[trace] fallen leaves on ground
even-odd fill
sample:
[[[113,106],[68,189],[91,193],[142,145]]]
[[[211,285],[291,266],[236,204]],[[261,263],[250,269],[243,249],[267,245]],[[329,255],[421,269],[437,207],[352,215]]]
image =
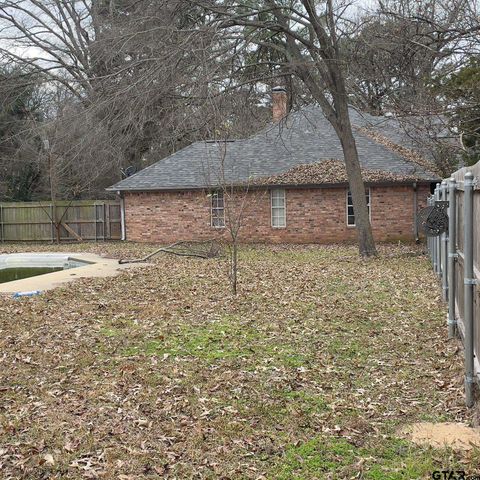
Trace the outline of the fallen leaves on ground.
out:
[[[0,467],[4,479],[119,479],[182,478],[212,479],[423,478],[433,468],[462,465],[467,471],[478,467],[478,458],[470,451],[468,459],[449,451],[414,446],[395,435],[401,425],[422,421],[470,421],[463,402],[462,361],[456,342],[447,342],[445,312],[437,282],[422,252],[416,247],[381,246],[381,257],[366,261],[359,260],[355,247],[333,246],[242,247],[240,258],[239,296],[233,298],[228,289],[228,259],[195,259],[159,255],[149,267],[125,271],[115,278],[82,279],[37,297],[17,299],[5,296],[0,307],[1,404]],[[52,246],[5,245],[5,252],[32,250],[89,251],[119,258],[137,258],[156,249],[153,245],[107,243]]]

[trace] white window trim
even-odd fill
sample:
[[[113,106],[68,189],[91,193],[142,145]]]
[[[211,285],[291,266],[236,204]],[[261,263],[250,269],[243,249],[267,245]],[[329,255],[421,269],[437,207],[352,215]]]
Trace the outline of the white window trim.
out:
[[[218,229],[222,229],[226,227],[225,222],[225,197],[223,193],[224,192],[214,192],[210,195],[211,223],[211,227],[214,228]],[[218,211],[222,211],[223,215],[222,214],[223,220],[223,225],[214,225],[214,210]],[[223,198],[223,208],[214,207],[213,205],[214,199],[217,195],[217,198],[219,194],[221,194]]]
[[[283,229],[287,228],[287,207],[286,194],[286,190],[281,188],[270,189],[270,195],[271,217],[271,227],[277,229]],[[273,223],[273,214],[274,208],[277,209],[281,208],[279,207],[274,207],[273,204],[273,192],[276,191],[282,191],[283,193],[284,205],[283,209],[284,211],[284,225],[280,226],[275,226]]]
[[[356,227],[356,223],[350,224],[349,225],[348,219],[349,215],[348,214],[348,206],[349,208],[348,202],[348,198],[349,190],[347,187],[346,192],[346,219],[346,223],[347,227]],[[370,222],[371,220],[371,212],[372,208],[371,203],[372,205],[371,188],[369,187],[365,190],[368,190],[368,195],[369,201],[367,207],[368,207],[369,217]],[[353,204],[353,197],[352,199],[352,206]]]

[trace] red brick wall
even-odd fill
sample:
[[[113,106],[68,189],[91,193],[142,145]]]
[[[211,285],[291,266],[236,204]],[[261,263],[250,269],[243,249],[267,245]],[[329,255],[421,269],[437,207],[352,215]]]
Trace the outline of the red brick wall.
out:
[[[346,226],[346,188],[310,188],[308,189],[286,189],[286,228],[271,228],[271,219],[270,195],[268,191],[250,192],[240,234],[242,241],[281,243],[324,243],[355,240],[356,236],[355,228]],[[225,229],[211,228],[210,207],[210,199],[204,192],[198,191],[178,192],[129,193],[125,195],[126,240],[171,243],[178,240],[194,240],[209,239],[225,234]],[[371,187],[371,222],[375,238],[380,241],[413,239],[414,194],[412,186],[400,186],[396,187]],[[420,186],[418,193],[419,208],[426,206],[426,198],[429,192],[428,186]]]

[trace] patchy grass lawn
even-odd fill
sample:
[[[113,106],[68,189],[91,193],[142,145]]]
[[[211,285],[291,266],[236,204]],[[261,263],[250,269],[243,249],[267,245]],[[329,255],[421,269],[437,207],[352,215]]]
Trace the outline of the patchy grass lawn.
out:
[[[440,301],[438,286],[425,258],[414,247],[382,247],[380,259],[360,262],[354,247],[310,247],[244,247],[241,252],[240,293],[236,299],[229,295],[226,260],[189,259],[162,255],[150,267],[128,271],[115,278],[81,280],[35,298],[3,299],[0,308],[0,470],[4,479],[159,479],[407,479],[430,478],[433,470],[462,468],[470,473],[479,472],[480,456],[475,450],[467,454],[416,446],[398,437],[399,426],[418,421],[469,421],[462,397],[462,364],[455,342],[446,342],[445,308]],[[63,250],[82,250],[132,258],[151,251],[155,247],[124,244],[84,244],[59,247]],[[55,246],[3,246],[3,251],[52,250]]]

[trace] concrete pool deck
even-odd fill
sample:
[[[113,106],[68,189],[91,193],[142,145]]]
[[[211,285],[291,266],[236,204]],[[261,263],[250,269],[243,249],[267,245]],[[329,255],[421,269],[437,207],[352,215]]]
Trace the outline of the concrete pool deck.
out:
[[[0,284],[0,293],[11,293],[35,291],[35,290],[42,291],[50,290],[80,278],[98,278],[115,276],[124,270],[144,266],[148,263],[119,264],[117,259],[105,258],[94,254],[84,253],[31,253],[24,253],[0,255],[0,267],[41,266],[56,266],[60,264],[62,266],[67,262],[74,263],[85,263],[85,265],[74,268],[67,268],[63,270]]]

